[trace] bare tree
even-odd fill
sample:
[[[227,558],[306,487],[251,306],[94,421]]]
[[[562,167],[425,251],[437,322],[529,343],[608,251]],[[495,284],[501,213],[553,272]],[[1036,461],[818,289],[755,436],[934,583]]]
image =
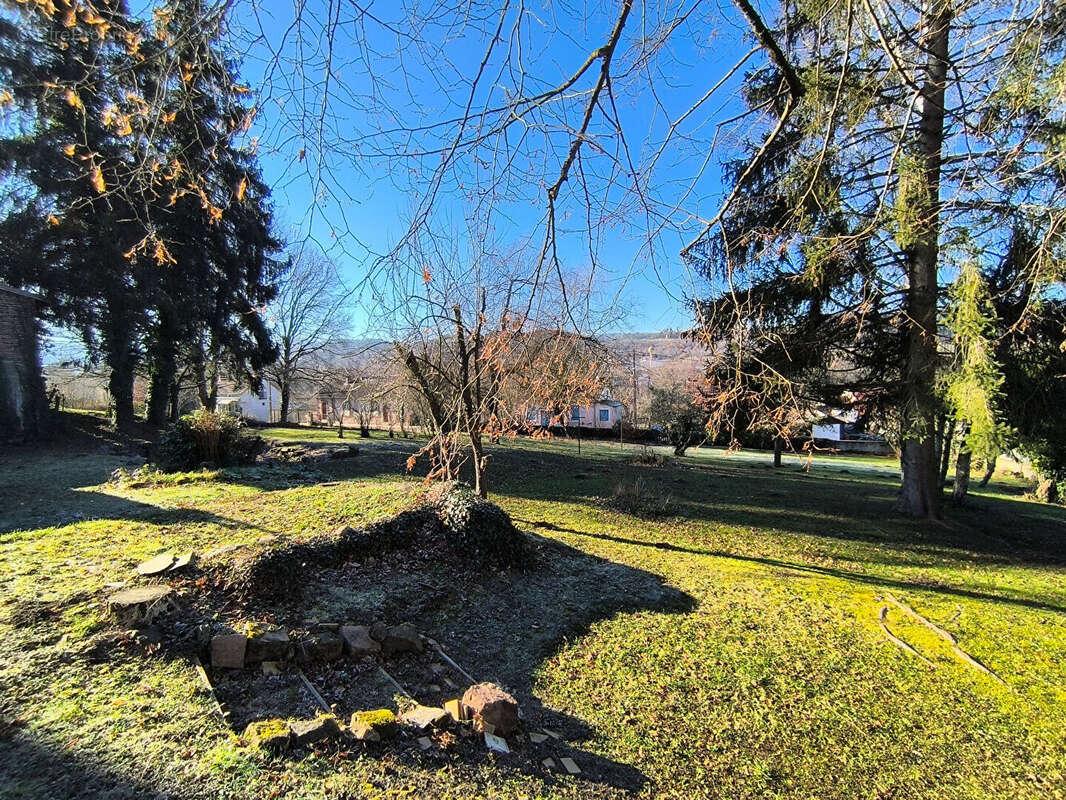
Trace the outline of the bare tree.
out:
[[[278,359],[266,370],[266,375],[277,384],[281,395],[280,422],[287,424],[293,390],[298,382],[311,380],[315,374],[315,365],[321,355],[339,347],[341,339],[346,335],[350,319],[345,307],[350,295],[339,276],[335,264],[305,244],[291,258],[291,266],[278,283],[278,294],[267,310],[268,323],[279,350]]]

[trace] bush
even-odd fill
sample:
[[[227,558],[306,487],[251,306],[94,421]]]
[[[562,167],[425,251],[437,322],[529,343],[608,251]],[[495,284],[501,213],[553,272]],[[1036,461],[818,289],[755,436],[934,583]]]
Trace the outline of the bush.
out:
[[[671,495],[662,496],[650,489],[643,478],[638,478],[631,483],[623,481],[616,485],[607,505],[614,510],[640,517],[664,517],[674,515],[674,504]]]
[[[168,472],[185,471],[193,469],[203,463],[219,466],[228,466],[251,463],[257,454],[263,450],[264,444],[260,436],[245,429],[240,419],[234,415],[201,409],[180,418],[166,429],[160,438],[156,451],[156,461],[161,470]]]

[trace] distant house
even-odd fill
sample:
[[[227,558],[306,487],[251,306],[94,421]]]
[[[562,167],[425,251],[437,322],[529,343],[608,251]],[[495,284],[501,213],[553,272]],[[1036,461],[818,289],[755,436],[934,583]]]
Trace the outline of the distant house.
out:
[[[220,384],[216,407],[217,411],[232,413],[250,420],[266,423],[274,423],[280,420],[281,393],[279,388],[267,380],[263,380],[258,391],[248,387],[239,387],[233,384]]]
[[[46,423],[48,407],[40,363],[38,337],[38,307],[43,301],[38,295],[0,283],[0,438],[11,440],[33,438],[43,434]]]
[[[848,423],[844,420],[831,416],[826,416],[812,423],[812,438],[816,440],[823,440],[833,442],[838,442],[845,439],[845,430]]]
[[[623,404],[617,400],[604,399],[587,405],[573,405],[560,414],[553,414],[543,408],[532,408],[527,414],[528,421],[535,426],[547,427],[554,425],[598,429],[611,429],[623,420]]]
[[[811,423],[812,438],[816,445],[832,448],[842,452],[865,453],[880,455],[888,455],[893,452],[892,447],[882,436],[868,433],[859,425],[858,421],[849,421],[830,415],[818,419]]]

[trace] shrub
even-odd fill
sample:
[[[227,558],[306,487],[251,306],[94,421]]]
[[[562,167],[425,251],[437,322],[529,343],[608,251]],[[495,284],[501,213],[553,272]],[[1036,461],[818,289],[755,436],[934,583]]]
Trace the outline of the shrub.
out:
[[[219,466],[225,466],[251,463],[264,446],[261,436],[245,429],[240,419],[234,415],[200,409],[179,419],[164,431],[157,446],[156,460],[161,470],[170,472],[191,470],[203,463]]]
[[[617,484],[614,489],[611,497],[607,502],[608,506],[617,511],[642,517],[660,517],[671,516],[674,512],[674,504],[671,495],[662,496],[650,489],[644,479],[639,477],[631,483],[624,481]]]

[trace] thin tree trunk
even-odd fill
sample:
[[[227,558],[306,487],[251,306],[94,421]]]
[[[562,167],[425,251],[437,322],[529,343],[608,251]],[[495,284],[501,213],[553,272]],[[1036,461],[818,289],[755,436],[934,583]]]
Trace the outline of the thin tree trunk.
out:
[[[956,462],[955,476],[952,496],[952,500],[955,505],[962,505],[967,495],[970,481],[972,457],[970,450],[963,444],[960,446]]]
[[[998,458],[998,456],[993,456],[992,458],[988,459],[986,463],[985,472],[978,485],[981,488],[985,488],[992,478],[995,471]]]
[[[951,5],[941,0],[928,0],[923,27],[923,43],[927,58],[919,130],[918,153],[922,160],[923,173],[921,195],[915,199],[923,216],[921,230],[916,242],[908,248],[906,265],[909,283],[907,294],[907,358],[904,373],[902,468],[903,476],[896,510],[905,515],[935,519],[941,515],[941,489],[938,483],[935,428],[936,421],[937,319],[940,206],[939,200],[944,129],[945,90],[949,65],[949,34],[952,17]]]
[[[773,462],[773,467],[777,468],[781,467],[782,461],[782,457],[783,443],[781,437],[775,437],[774,441]]]
[[[180,392],[180,384],[178,378],[171,382],[169,389],[170,396],[169,403],[169,422],[175,422],[178,418],[179,414]]]
[[[947,423],[946,430],[941,431],[940,445],[939,449],[940,453],[939,484],[942,490],[946,485],[952,447],[956,426],[956,420],[952,417]]]

